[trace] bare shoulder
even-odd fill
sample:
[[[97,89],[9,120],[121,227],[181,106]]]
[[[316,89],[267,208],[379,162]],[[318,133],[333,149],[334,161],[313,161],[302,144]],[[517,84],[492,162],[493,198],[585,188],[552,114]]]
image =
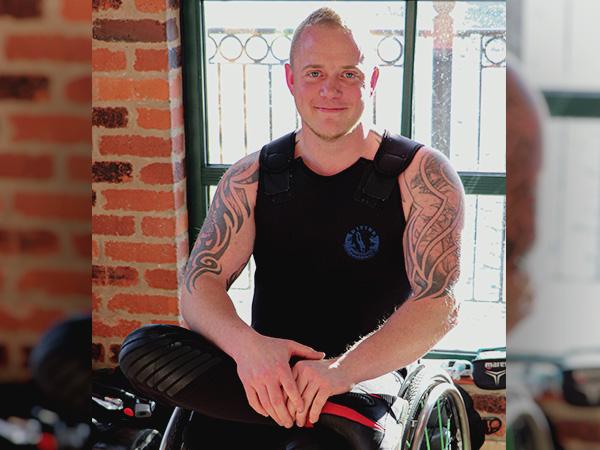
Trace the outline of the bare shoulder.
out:
[[[408,167],[399,177],[399,182],[401,190],[403,204],[405,208],[405,215],[408,216],[410,210],[414,205],[415,201],[420,204],[438,203],[443,200],[456,204],[462,203],[464,195],[463,187],[457,172],[448,159],[443,153],[430,147],[424,146],[419,149]]]

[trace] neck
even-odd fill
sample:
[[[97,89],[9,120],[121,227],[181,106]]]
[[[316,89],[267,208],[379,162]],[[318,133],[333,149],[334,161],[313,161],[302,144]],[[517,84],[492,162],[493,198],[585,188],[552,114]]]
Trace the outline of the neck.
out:
[[[378,147],[377,133],[371,131],[369,127],[360,122],[353,131],[334,140],[325,140],[318,136],[305,126],[296,133],[296,148],[295,155],[300,157],[314,170],[325,175],[339,172],[352,164],[360,157],[372,158]]]

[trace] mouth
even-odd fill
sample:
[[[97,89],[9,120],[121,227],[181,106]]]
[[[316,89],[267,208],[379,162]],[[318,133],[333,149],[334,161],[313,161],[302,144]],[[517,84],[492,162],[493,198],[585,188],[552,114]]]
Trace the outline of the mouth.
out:
[[[328,113],[335,113],[343,111],[347,109],[348,108],[342,107],[319,107],[315,106],[314,108],[319,111],[321,112]]]

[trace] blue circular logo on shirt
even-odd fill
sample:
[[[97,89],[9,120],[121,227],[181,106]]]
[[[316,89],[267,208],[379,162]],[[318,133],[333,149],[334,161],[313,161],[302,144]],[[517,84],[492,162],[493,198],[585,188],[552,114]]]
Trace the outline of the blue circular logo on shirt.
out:
[[[363,260],[371,258],[378,252],[380,240],[379,236],[373,228],[367,225],[356,226],[346,235],[344,243],[344,248],[347,254],[351,257],[358,260]]]

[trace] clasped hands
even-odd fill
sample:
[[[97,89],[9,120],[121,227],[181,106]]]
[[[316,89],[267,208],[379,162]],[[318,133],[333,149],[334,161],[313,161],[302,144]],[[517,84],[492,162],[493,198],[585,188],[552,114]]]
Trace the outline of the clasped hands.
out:
[[[336,365],[337,359],[324,359],[325,354],[295,341],[268,337],[259,335],[236,358],[238,375],[243,385],[250,406],[258,413],[266,417],[271,417],[278,425],[290,428],[295,424],[301,428],[309,421],[313,423],[317,422],[323,407],[330,396],[350,391],[353,385],[347,374]],[[293,357],[300,359],[292,368],[289,361]]]

